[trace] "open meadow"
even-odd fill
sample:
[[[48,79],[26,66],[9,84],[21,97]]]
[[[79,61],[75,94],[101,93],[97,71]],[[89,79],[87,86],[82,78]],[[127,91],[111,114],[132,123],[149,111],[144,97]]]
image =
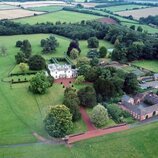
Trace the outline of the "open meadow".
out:
[[[56,12],[42,15],[34,17],[23,18],[21,19],[15,20],[15,22],[19,22],[24,24],[27,23],[32,24],[32,25],[37,23],[41,23],[52,22],[54,23],[58,21],[63,22],[73,22],[71,23],[79,22],[83,20],[94,20],[100,18],[100,16],[98,16],[87,14],[73,12],[67,11],[58,11],[60,12]]]
[[[138,20],[142,17],[149,17],[147,16],[152,15],[153,16],[158,15],[158,7],[151,7],[153,8],[148,8],[136,10],[126,11],[117,12],[118,15],[124,16],[128,16],[132,15],[134,19],[137,19]]]
[[[12,19],[26,17],[30,16],[34,16],[36,13],[36,15],[41,14],[43,14],[43,12],[32,11],[21,9],[13,9],[11,10],[6,10],[8,11],[4,10],[0,10],[0,19]]]

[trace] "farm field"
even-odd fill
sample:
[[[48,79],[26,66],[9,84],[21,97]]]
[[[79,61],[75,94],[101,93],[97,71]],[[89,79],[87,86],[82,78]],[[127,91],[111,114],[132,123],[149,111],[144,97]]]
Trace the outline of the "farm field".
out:
[[[105,17],[103,18],[98,19],[96,20],[102,23],[111,24],[117,24],[117,21],[113,20],[115,19]]]
[[[112,12],[117,12],[122,11],[136,9],[145,8],[148,6],[142,5],[137,5],[132,4],[128,5],[123,5],[115,6],[107,7],[103,8],[105,9]]]
[[[29,16],[33,16],[35,14],[43,14],[43,12],[39,12],[26,10],[20,9],[14,9],[10,10],[6,10],[8,11],[4,10],[0,10],[0,19],[12,19],[25,17]]]
[[[134,19],[137,19],[138,20],[142,17],[148,17],[150,15],[154,15],[152,16],[158,15],[158,7],[151,7],[153,8],[148,8],[136,10],[126,11],[117,12],[118,15],[124,16],[128,16],[132,15]]]
[[[48,6],[36,7],[32,7],[27,9],[35,11],[48,12],[53,12],[58,11],[63,9],[63,6],[58,6],[52,5],[54,6]]]
[[[145,60],[143,61],[137,61],[132,63],[133,65],[141,67],[149,70],[154,72],[158,72],[158,61],[156,60],[149,61],[151,60],[147,61],[149,60]]]
[[[0,10],[4,10],[13,9],[19,8],[18,7],[10,5],[0,4]]]
[[[87,14],[73,12],[67,11],[58,11],[60,12],[51,13],[47,14],[34,17],[30,17],[21,19],[15,20],[15,22],[26,23],[33,24],[45,22],[54,22],[54,23],[58,21],[63,22],[73,22],[71,23],[79,22],[83,20],[94,20],[100,18],[100,16],[98,16]]]
[[[134,128],[130,130],[118,133],[103,136],[92,139],[85,141],[83,141],[76,143],[70,148],[64,145],[59,145],[39,144],[35,144],[24,146],[10,147],[4,148],[0,148],[0,156],[5,158],[9,157],[24,158],[32,157],[30,158],[42,158],[44,157],[51,158],[53,154],[53,158],[58,158],[62,157],[67,158],[85,158],[89,157],[94,158],[98,157],[101,158],[117,158],[121,157],[126,158],[142,158],[157,157],[158,152],[157,150],[158,142],[154,140],[156,140],[158,136],[157,129],[158,131],[158,124],[157,122],[148,125]]]

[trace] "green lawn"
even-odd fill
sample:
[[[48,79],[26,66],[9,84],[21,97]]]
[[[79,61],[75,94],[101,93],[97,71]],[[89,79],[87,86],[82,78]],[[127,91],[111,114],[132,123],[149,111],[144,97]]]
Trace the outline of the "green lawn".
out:
[[[79,142],[75,144],[70,148],[63,145],[34,144],[26,146],[9,147],[5,148],[0,148],[0,157],[7,158],[11,158],[9,157],[16,158],[29,158],[27,157],[36,158],[44,158],[42,157],[52,158],[52,154],[54,158],[62,158],[60,157],[67,158],[87,158],[89,157],[94,158],[98,157],[99,158],[150,158],[157,158],[158,152],[157,148],[158,144],[157,138],[158,136],[158,123],[153,123],[148,125],[147,125],[131,129],[131,130],[126,131],[103,136],[88,140]]]
[[[147,69],[154,72],[158,72],[158,60],[151,60],[153,61],[149,60],[145,60],[141,61],[136,61],[131,64]]]
[[[144,8],[148,7],[144,5],[139,5],[132,4],[128,5],[122,5],[116,6],[106,7],[105,9],[112,12],[117,12],[127,10],[131,10],[135,8],[139,9],[140,8]]]
[[[52,5],[54,6],[49,6],[35,7],[29,8],[29,10],[37,11],[46,12],[53,12],[58,11],[63,9],[63,6],[56,6]]]
[[[13,21],[18,22],[25,24],[25,23],[34,24],[39,23],[54,22],[54,23],[58,21],[63,22],[73,22],[71,23],[79,22],[83,20],[92,20],[100,18],[100,16],[98,16],[87,14],[80,13],[68,11],[58,11],[60,12],[56,12],[42,15],[31,17],[24,18],[16,20]]]

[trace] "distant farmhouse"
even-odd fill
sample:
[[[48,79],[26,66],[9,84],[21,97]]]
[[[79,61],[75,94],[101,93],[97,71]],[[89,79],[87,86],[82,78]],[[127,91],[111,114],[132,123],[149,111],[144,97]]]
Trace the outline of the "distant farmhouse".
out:
[[[137,96],[131,97],[127,95],[124,95],[120,104],[120,107],[125,110],[131,113],[134,118],[140,120],[144,120],[152,117],[156,115],[158,115],[158,95],[157,95],[152,92],[141,93],[136,95]]]
[[[77,76],[77,69],[73,69],[71,65],[66,64],[62,65],[58,64],[48,64],[48,68],[51,76],[55,78],[53,79],[66,78],[73,78]]]

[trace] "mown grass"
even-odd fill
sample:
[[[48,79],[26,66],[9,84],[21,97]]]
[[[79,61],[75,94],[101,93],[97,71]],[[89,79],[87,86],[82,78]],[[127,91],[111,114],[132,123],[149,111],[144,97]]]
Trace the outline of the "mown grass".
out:
[[[144,60],[140,61],[136,61],[131,64],[141,67],[142,68],[144,68],[154,72],[158,72],[158,60]]]
[[[83,141],[76,143],[70,148],[63,145],[55,145],[37,144],[25,146],[14,147],[0,148],[0,157],[9,158],[7,157],[26,158],[30,157],[33,158],[42,158],[44,157],[51,158],[53,154],[53,158],[58,158],[62,157],[67,158],[85,158],[89,157],[94,158],[98,157],[99,158],[121,158],[119,157],[126,158],[156,158],[158,154],[157,145],[158,147],[158,141],[156,141],[158,136],[158,123],[154,123],[139,127],[131,129],[130,130],[118,133],[115,133],[96,138]]]
[[[68,11],[60,11],[52,13],[51,13],[37,16],[24,18],[16,20],[13,21],[18,22],[25,24],[25,23],[32,24],[32,25],[38,23],[42,23],[51,22],[56,23],[58,21],[63,22],[67,22],[67,23],[71,22],[72,23],[79,22],[83,20],[94,20],[100,18],[100,16],[98,16],[87,14],[80,13]]]
[[[32,7],[28,9],[31,10],[36,11],[47,12],[53,12],[58,11],[63,9],[63,6],[56,6],[52,5],[54,6],[48,6],[36,7]]]

